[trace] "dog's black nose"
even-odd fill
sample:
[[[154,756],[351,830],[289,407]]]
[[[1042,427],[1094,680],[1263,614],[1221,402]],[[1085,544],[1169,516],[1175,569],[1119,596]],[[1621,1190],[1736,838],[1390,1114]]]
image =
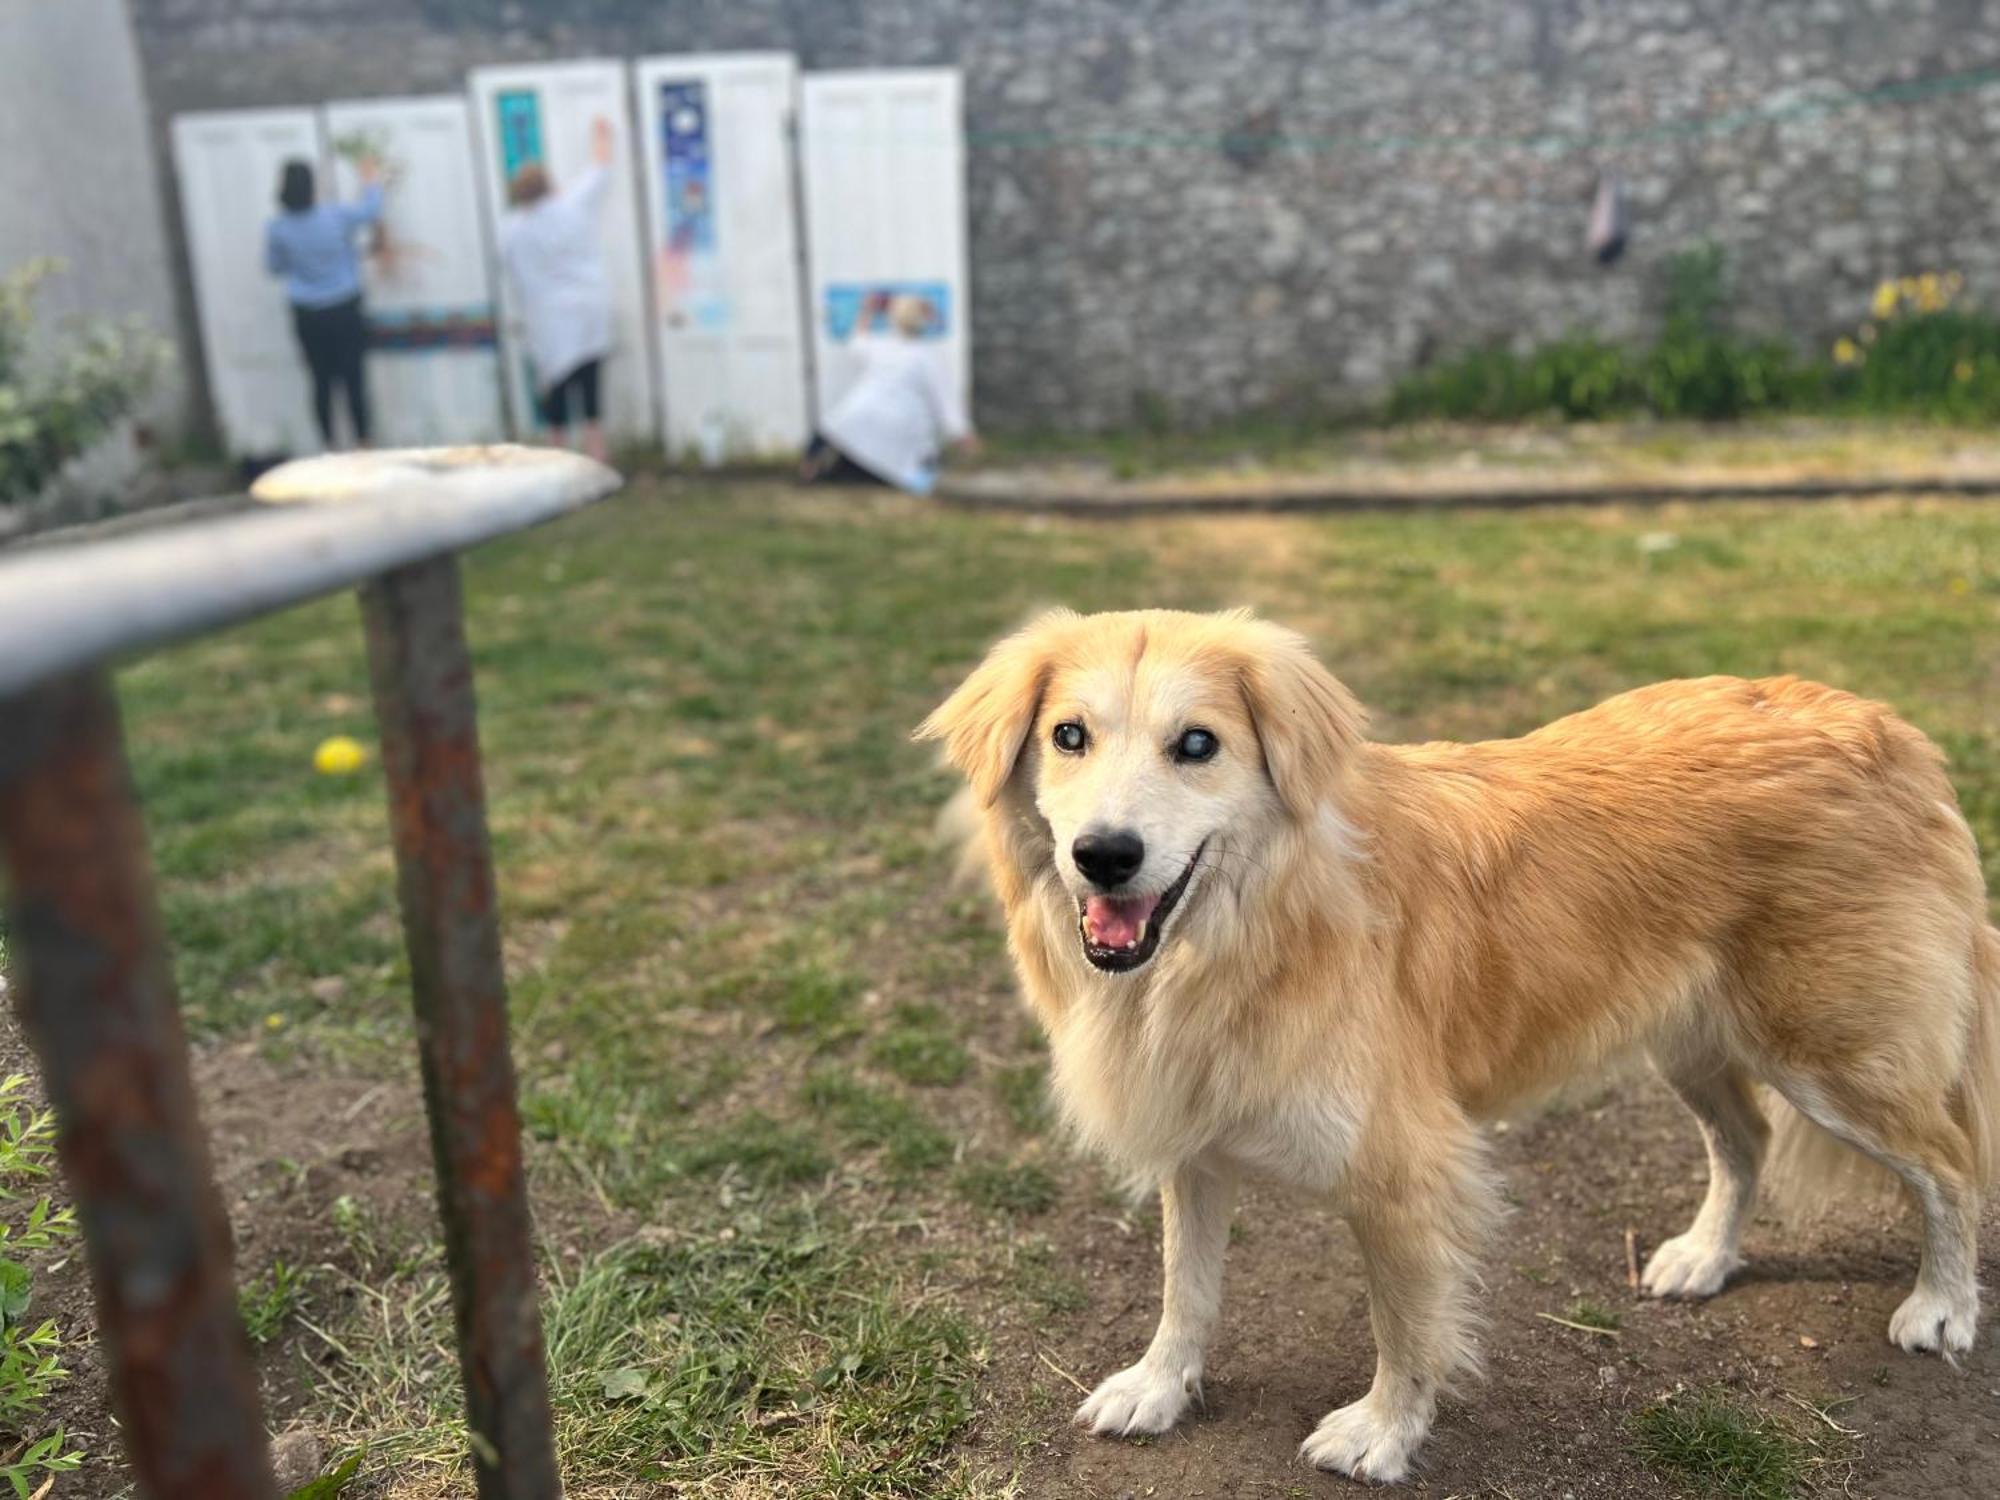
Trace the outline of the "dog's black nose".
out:
[[[1128,831],[1086,833],[1076,838],[1072,847],[1073,858],[1080,872],[1094,884],[1107,890],[1120,886],[1137,873],[1144,861],[1145,847],[1141,837]]]

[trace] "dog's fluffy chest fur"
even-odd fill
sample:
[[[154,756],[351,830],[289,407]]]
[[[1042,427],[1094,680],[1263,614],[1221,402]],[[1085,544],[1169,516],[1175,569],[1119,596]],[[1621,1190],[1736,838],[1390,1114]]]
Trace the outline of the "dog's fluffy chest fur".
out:
[[[1269,995],[1236,988],[1223,965],[1176,961],[1137,981],[1089,973],[1074,958],[1074,920],[1058,893],[1047,893],[1017,927],[1014,942],[1029,971],[1050,972],[1063,987],[1061,1004],[1042,1008],[1051,1043],[1053,1092],[1066,1117],[1086,1142],[1140,1181],[1154,1179],[1177,1163],[1217,1154],[1252,1172],[1311,1187],[1335,1186],[1358,1133],[1367,1090],[1332,1031],[1322,1032],[1319,1045],[1303,1053],[1267,1021]],[[1263,990],[1253,975],[1247,990]]]
[[[1218,1154],[1253,1172],[1309,1187],[1335,1185],[1358,1133],[1358,1097],[1326,1078],[1274,1080],[1254,1051],[1189,1044],[1192,1038],[1135,997],[1094,995],[1075,1003],[1052,1033],[1053,1087],[1058,1103],[1081,1137],[1139,1180],[1155,1180],[1176,1163]]]

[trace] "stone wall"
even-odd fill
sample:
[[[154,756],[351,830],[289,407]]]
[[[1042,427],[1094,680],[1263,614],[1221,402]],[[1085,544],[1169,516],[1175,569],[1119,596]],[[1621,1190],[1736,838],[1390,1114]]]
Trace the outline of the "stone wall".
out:
[[[1400,371],[1444,351],[1501,339],[1524,344],[1582,326],[1619,336],[1643,331],[1657,311],[1660,263],[1674,250],[1711,240],[1728,250],[1745,325],[1816,344],[1856,320],[1877,277],[1931,267],[1963,270],[1974,293],[2000,304],[2000,247],[1985,186],[2000,142],[2000,85],[1963,76],[2000,63],[2000,8],[1961,0],[915,0],[133,0],[155,110],[303,102],[327,97],[457,89],[468,65],[501,60],[731,48],[785,47],[808,68],[954,63],[966,72],[976,401],[984,425],[1019,429],[1211,420],[1274,407],[1331,408],[1358,402]],[[1634,206],[1632,250],[1612,269],[1594,267],[1582,250],[1590,197],[1604,169],[1623,174]]]

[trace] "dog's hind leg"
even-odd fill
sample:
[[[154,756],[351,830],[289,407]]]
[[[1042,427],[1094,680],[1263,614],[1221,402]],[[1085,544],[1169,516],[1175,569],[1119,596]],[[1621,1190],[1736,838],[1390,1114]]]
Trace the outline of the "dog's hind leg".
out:
[[[1392,1153],[1378,1147],[1357,1161],[1349,1179],[1347,1213],[1366,1260],[1370,1317],[1379,1355],[1373,1384],[1362,1399],[1328,1413],[1302,1445],[1301,1456],[1314,1465],[1365,1480],[1392,1483],[1407,1477],[1414,1454],[1429,1431],[1440,1392],[1457,1372],[1475,1363],[1469,1293],[1478,1246],[1495,1212],[1493,1191],[1484,1170],[1477,1135],[1462,1119],[1432,1135],[1400,1131]]]
[[[1759,1175],[1770,1133],[1748,1077],[1728,1059],[1713,1055],[1697,1061],[1656,1053],[1655,1066],[1696,1119],[1707,1153],[1709,1169],[1708,1193],[1688,1230],[1663,1242],[1649,1259],[1642,1280],[1643,1290],[1656,1297],[1701,1298],[1715,1294],[1741,1262],[1739,1239],[1755,1202]]]
[[[1979,1199],[1973,1142],[1964,1127],[1953,1118],[1935,1081],[1845,1068],[1836,1075],[1827,1069],[1819,1079],[1780,1079],[1778,1088],[1803,1115],[1896,1174],[1909,1190],[1921,1214],[1923,1246],[1915,1288],[1890,1318],[1889,1339],[1907,1352],[1937,1351],[1949,1358],[1972,1347],[1980,1307],[1975,1265]]]
[[[1160,1434],[1172,1428],[1199,1393],[1206,1347],[1219,1313],[1225,1255],[1236,1184],[1234,1169],[1224,1163],[1196,1162],[1179,1168],[1161,1188],[1164,1279],[1161,1319],[1151,1345],[1138,1363],[1103,1380],[1076,1412],[1073,1421],[1101,1435]]]

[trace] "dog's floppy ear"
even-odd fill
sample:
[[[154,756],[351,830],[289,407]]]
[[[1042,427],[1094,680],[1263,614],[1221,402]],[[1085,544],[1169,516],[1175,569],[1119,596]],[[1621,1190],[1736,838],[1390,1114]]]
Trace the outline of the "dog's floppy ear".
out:
[[[1259,739],[1270,779],[1287,809],[1301,821],[1311,816],[1334,794],[1349,758],[1365,738],[1366,714],[1350,691],[1322,666],[1303,637],[1287,629],[1259,621],[1251,624],[1260,641],[1244,660],[1242,684],[1248,711]]]
[[[943,739],[947,759],[967,777],[977,802],[988,807],[996,800],[1014,770],[1037,713],[1050,671],[1049,643],[1052,630],[1077,618],[1071,611],[1059,610],[1043,615],[1025,629],[997,643],[957,690],[914,731],[916,740]]]

